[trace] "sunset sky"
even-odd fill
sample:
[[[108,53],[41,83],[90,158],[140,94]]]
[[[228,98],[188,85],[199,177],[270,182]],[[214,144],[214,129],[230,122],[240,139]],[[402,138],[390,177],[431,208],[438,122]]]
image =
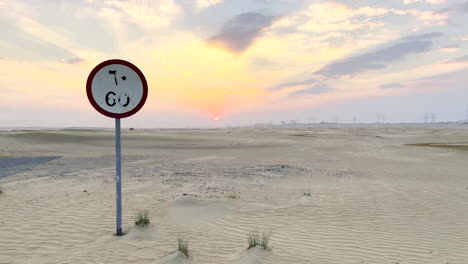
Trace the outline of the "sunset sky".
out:
[[[87,76],[96,65],[107,59],[125,59],[138,66],[145,75],[149,86],[148,100],[141,111],[122,121],[125,127],[187,127],[253,124],[259,122],[279,122],[283,120],[296,120],[300,122],[354,122],[375,122],[377,113],[384,113],[387,122],[422,122],[426,111],[435,113],[438,121],[457,121],[465,118],[468,107],[468,0],[374,0],[370,1],[254,0],[157,0],[152,1],[42,0],[0,0],[0,70],[0,127],[85,127],[89,126],[112,127],[113,120],[96,112],[88,101],[85,89]]]

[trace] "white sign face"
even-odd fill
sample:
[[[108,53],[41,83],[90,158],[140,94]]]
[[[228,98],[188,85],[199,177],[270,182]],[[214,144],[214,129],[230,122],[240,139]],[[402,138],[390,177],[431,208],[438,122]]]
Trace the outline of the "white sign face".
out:
[[[125,61],[117,60],[109,60],[98,65],[91,73],[88,78],[87,89],[88,97],[91,103],[98,111],[107,116],[115,118],[121,118],[129,116],[137,112],[143,105],[147,96],[147,83],[141,71],[132,64]]]

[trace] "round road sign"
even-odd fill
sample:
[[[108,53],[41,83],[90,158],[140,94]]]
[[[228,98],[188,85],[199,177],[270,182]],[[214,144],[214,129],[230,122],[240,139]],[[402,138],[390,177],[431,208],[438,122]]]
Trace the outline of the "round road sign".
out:
[[[133,115],[141,109],[147,99],[148,89],[146,80],[142,72],[133,64],[124,60],[114,59],[102,62],[92,70],[87,79],[86,88],[87,96],[90,102],[97,111],[106,116],[113,118],[124,118]]]

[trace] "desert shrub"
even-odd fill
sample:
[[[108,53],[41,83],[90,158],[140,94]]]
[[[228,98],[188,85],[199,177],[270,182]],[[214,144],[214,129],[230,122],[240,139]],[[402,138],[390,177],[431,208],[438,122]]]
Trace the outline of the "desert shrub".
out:
[[[262,247],[263,249],[267,251],[271,251],[272,249],[271,245],[270,247],[269,245],[269,241],[272,233],[264,232],[263,232],[261,236],[258,232],[250,232],[247,237],[248,241],[248,248],[246,249],[250,249],[255,247],[258,246]]]
[[[183,253],[186,257],[189,257],[188,248],[188,240],[184,240],[180,238],[178,238],[178,250]]]
[[[226,196],[226,198],[233,199],[239,199],[240,197],[240,195],[234,192],[230,192],[232,193],[228,193]]]
[[[146,210],[142,211],[139,211],[137,215],[135,217],[135,225],[138,226],[146,226],[150,224],[150,220],[148,215],[148,211]]]

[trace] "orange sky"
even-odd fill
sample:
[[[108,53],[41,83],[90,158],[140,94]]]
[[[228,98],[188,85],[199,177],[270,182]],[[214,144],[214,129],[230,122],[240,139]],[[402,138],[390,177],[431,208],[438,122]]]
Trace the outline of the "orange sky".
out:
[[[100,124],[101,117],[96,119],[85,95],[85,84],[87,76],[94,66],[105,60],[115,58],[128,60],[138,66],[146,76],[150,87],[149,99],[136,123],[164,112],[165,117],[161,119],[169,125],[189,123],[194,125],[205,118],[211,122],[216,115],[228,124],[255,117],[258,121],[288,119],[307,111],[329,107],[325,112],[328,117],[315,113],[317,119],[328,120],[333,111],[330,107],[337,107],[336,113],[344,110],[339,106],[353,101],[394,96],[418,97],[421,93],[421,84],[428,93],[444,92],[443,83],[450,82],[454,90],[446,91],[448,99],[462,90],[462,84],[463,76],[435,82],[431,77],[467,72],[468,35],[458,27],[464,15],[452,10],[464,2],[456,1],[430,1],[366,4],[366,2],[332,1],[311,2],[307,1],[185,1],[92,1],[34,2],[6,0],[0,2],[1,24],[3,31],[9,33],[0,42],[0,86],[3,91],[1,116],[7,125],[37,125],[41,123],[60,126],[72,125],[65,113],[75,117],[84,116],[79,123],[83,125],[91,118],[90,125]],[[46,116],[32,121],[28,116],[38,113],[57,113],[52,122]],[[310,119],[311,113],[302,117]]]

